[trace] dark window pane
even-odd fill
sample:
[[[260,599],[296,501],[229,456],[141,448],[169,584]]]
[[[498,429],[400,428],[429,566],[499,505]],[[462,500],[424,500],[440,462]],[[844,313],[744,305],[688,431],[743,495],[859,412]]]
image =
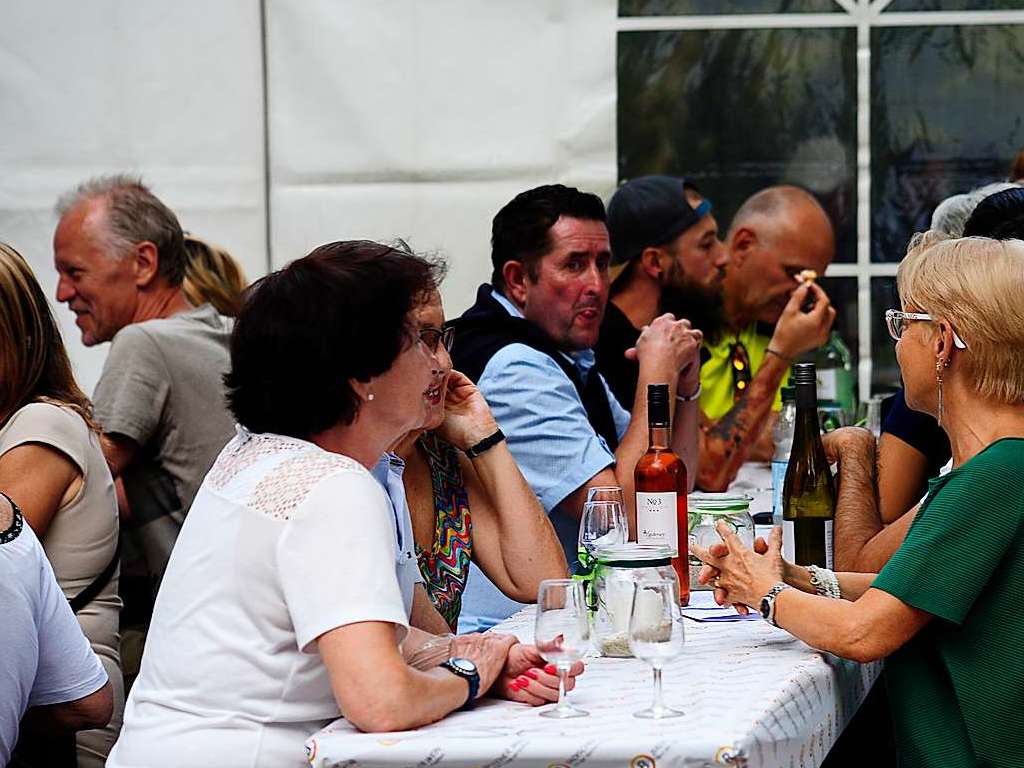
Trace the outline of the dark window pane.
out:
[[[619,16],[723,14],[793,12],[834,12],[840,10],[832,0],[619,0]]]
[[[889,334],[884,321],[884,313],[886,309],[900,307],[895,277],[877,277],[871,279],[870,289],[871,293],[872,373],[872,393],[879,393],[893,391],[900,386],[900,376],[895,355],[895,343]]]
[[[884,10],[893,12],[912,11],[940,11],[963,10],[991,10],[1020,9],[1024,8],[1024,0],[895,0]]]
[[[877,261],[900,261],[912,232],[928,228],[932,211],[945,197],[1006,177],[1011,161],[1024,143],[1024,121],[1017,107],[1024,83],[1024,26],[945,26],[914,28],[877,28],[872,30],[871,140],[872,144],[872,260]]]
[[[812,191],[827,209],[837,229],[837,261],[856,261],[856,111],[855,29],[760,29],[756,30],[621,32],[618,36],[618,165],[620,180],[658,172],[691,178],[711,201],[723,232],[740,204],[753,193],[772,184],[795,183]]]

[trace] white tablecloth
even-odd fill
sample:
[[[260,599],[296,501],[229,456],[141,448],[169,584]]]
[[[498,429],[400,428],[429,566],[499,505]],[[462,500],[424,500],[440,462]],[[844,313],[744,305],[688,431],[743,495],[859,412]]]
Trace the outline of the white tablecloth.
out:
[[[877,675],[880,665],[861,665],[816,652],[784,632],[759,621],[711,624],[686,621],[686,651],[664,672],[665,702],[686,712],[684,717],[658,722],[633,718],[632,713],[649,705],[651,694],[651,671],[635,659],[587,658],[587,670],[570,697],[591,713],[589,717],[563,721],[538,717],[539,710],[515,703],[485,699],[474,711],[453,714],[440,722],[415,731],[389,734],[362,734],[340,719],[307,741],[311,764],[320,768],[339,766],[447,766],[458,767],[543,766],[659,768],[728,765],[754,767],[812,768],[819,765],[860,704]],[[497,630],[516,633],[525,642],[533,638],[533,607],[505,621]]]

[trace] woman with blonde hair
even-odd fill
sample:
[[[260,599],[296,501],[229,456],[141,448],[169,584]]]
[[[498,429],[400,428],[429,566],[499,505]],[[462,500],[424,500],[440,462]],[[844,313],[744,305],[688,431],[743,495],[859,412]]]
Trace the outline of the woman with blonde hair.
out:
[[[77,737],[78,766],[102,766],[120,728],[124,697],[118,649],[118,619],[121,603],[118,594],[118,522],[114,483],[100,447],[98,431],[91,420],[91,404],[76,384],[58,327],[42,291],[26,261],[10,246],[0,243],[0,489],[15,501],[42,544],[59,583],[95,653],[99,656],[114,688],[114,715],[106,729],[82,732]]]
[[[759,542],[760,554],[745,548],[734,534],[720,528],[724,543],[708,551],[692,549],[707,565],[700,578],[714,581],[718,600],[760,609],[764,618],[817,648],[860,661],[886,658],[887,684],[902,764],[909,766],[1019,766],[1016,745],[1006,736],[1024,731],[1024,630],[1015,613],[1024,587],[1024,341],[1024,242],[971,237],[945,241],[930,234],[914,240],[896,275],[902,309],[886,312],[910,408],[934,415],[949,438],[953,456],[953,471],[933,481],[904,541],[879,574],[839,573],[787,564],[780,557],[781,532],[776,528],[769,545]]]
[[[182,285],[182,289],[190,303],[197,307],[208,302],[222,315],[235,318],[240,311],[243,291],[248,283],[241,267],[227,250],[191,234],[185,234],[184,241],[187,257],[185,277]]]

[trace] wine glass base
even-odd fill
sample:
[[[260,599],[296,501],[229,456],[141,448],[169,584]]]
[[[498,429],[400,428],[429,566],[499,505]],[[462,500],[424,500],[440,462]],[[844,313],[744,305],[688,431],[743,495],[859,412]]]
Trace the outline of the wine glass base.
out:
[[[557,719],[566,719],[590,716],[589,712],[580,708],[566,704],[538,713],[542,717]]]
[[[651,707],[634,713],[633,717],[644,719],[666,719],[680,717],[686,714],[679,710],[674,709],[670,707]]]

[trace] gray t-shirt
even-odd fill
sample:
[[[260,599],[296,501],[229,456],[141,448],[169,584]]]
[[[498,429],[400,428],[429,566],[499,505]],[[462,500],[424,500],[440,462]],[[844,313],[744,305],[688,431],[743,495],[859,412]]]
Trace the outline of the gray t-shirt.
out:
[[[159,580],[184,517],[202,481],[221,449],[234,434],[234,421],[227,408],[222,378],[229,368],[229,339],[233,321],[218,314],[212,306],[206,305],[168,317],[125,326],[115,335],[94,395],[94,415],[104,432],[128,437],[139,445],[137,455],[122,474],[127,500],[150,573]]]

